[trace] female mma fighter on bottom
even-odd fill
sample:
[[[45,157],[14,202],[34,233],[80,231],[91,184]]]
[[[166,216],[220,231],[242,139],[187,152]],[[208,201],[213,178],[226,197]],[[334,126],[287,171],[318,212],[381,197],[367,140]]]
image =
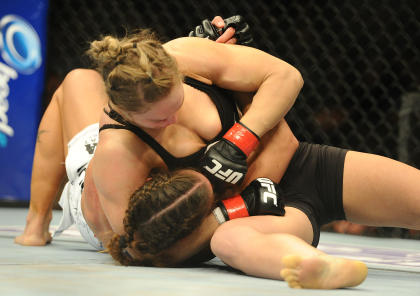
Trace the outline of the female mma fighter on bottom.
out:
[[[210,251],[209,246],[211,239],[211,251],[237,268],[242,267],[242,271],[251,275],[286,280],[292,288],[308,288],[327,289],[356,286],[366,278],[367,272],[366,265],[359,261],[344,259],[327,255],[294,235],[288,234],[292,227],[284,233],[265,233],[264,227],[258,228],[251,224],[241,223],[253,215],[281,215],[285,222],[289,220],[288,214],[293,215],[294,207],[283,206],[288,202],[278,185],[266,178],[257,178],[238,195],[221,201],[214,201],[212,187],[207,178],[193,170],[181,170],[171,172],[157,172],[139,189],[131,196],[124,221],[125,235],[115,235],[108,245],[108,250],[114,259],[124,265],[151,266],[185,266],[209,260],[214,256]],[[225,256],[226,252],[233,247],[234,257]],[[301,227],[307,227],[302,219]],[[244,244],[238,248],[235,243]],[[229,235],[233,235],[234,239],[230,240]],[[289,222],[297,222],[293,218]]]

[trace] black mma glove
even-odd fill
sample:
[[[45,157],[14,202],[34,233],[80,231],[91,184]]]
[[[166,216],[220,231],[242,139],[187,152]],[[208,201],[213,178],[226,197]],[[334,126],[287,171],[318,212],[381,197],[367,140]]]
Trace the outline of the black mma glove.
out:
[[[228,220],[244,217],[260,215],[270,215],[283,216],[285,215],[283,195],[279,185],[267,178],[258,178],[250,183],[239,195],[220,201],[213,213],[220,224]]]
[[[201,24],[201,25],[196,26],[194,30],[190,32],[188,36],[190,37],[194,37],[207,38],[211,40],[215,40],[222,34],[219,34],[220,30],[216,27],[212,25],[210,20],[208,19],[204,19]]]
[[[232,128],[225,134],[221,140],[209,145],[202,159],[202,171],[214,186],[214,188],[220,188],[220,185],[235,184],[241,184],[247,172],[247,158],[251,152],[255,149],[259,142],[259,137],[240,122],[234,124]]]
[[[254,46],[253,38],[251,32],[249,25],[245,21],[243,17],[239,15],[236,15],[223,20],[225,21],[225,27],[223,28],[222,33],[228,28],[231,27],[235,28],[235,32],[234,36],[237,40],[237,44],[250,46]]]
[[[237,44],[253,46],[253,39],[251,34],[249,25],[244,21],[243,17],[239,15],[236,15],[231,17],[224,19],[225,25],[223,29],[220,29],[212,25],[210,20],[208,19],[203,20],[201,25],[196,26],[194,30],[189,33],[189,37],[194,37],[207,38],[213,40],[215,40],[226,31],[227,28],[232,27],[236,30],[234,36],[237,40]]]

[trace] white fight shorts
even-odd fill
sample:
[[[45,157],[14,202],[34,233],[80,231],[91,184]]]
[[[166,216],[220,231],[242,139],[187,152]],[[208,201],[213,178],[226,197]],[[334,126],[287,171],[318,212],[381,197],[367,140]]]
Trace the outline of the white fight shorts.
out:
[[[76,225],[83,238],[92,246],[99,251],[104,249],[102,244],[94,235],[83,216],[81,205],[81,199],[84,182],[85,172],[89,162],[93,156],[98,141],[99,131],[99,123],[88,126],[71,139],[68,145],[68,154],[65,161],[66,172],[69,180],[66,184],[60,197],[59,204],[64,212],[59,225],[53,235],[54,238],[74,224]]]

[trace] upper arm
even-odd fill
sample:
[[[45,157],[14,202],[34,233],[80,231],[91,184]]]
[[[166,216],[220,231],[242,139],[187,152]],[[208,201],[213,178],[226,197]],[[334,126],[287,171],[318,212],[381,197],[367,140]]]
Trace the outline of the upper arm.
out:
[[[291,108],[303,85],[303,80],[298,70],[289,64],[269,54],[254,48],[238,45],[234,46],[222,44],[199,38],[180,38],[165,44],[168,50],[177,60],[180,70],[185,74],[193,73],[211,81],[220,87],[238,92],[255,92],[249,110],[241,117],[241,122],[261,137],[281,120]]]
[[[263,82],[269,75],[276,74],[283,75],[298,74],[298,72],[294,67],[280,59],[257,49],[245,46],[236,45],[222,44],[200,38],[178,38],[165,44],[165,47],[171,55],[175,57],[182,72],[188,75],[190,73],[204,77],[220,87],[236,91],[249,92],[256,91]]]
[[[122,144],[115,144],[111,143],[108,145],[98,146],[91,164],[92,168],[93,179],[100,198],[102,208],[114,232],[121,234],[124,232],[123,221],[130,197],[134,191],[143,185],[149,172],[148,168],[140,161],[136,153],[131,152],[129,148]]]

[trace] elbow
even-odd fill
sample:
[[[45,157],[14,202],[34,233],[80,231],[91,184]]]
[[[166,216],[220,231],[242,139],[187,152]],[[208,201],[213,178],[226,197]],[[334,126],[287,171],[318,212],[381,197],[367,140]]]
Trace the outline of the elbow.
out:
[[[299,70],[291,66],[290,68],[291,68],[288,72],[287,77],[290,83],[291,83],[296,86],[299,92],[301,90],[304,84],[304,81],[302,76]]]
[[[292,105],[297,98],[304,84],[304,81],[300,71],[292,66],[289,66],[285,72],[284,70],[281,75],[281,79],[282,83],[279,86],[283,89],[288,89],[290,93],[289,93],[292,98],[293,96]]]
[[[276,64],[276,68],[273,70],[272,74],[274,74],[273,77],[276,81],[277,85],[282,88],[286,87],[292,90],[296,91],[296,96],[300,91],[304,85],[304,81],[302,75],[298,69],[291,65],[282,61]]]
[[[297,78],[300,89],[302,89],[302,88],[304,84],[304,80],[302,75],[301,72],[296,69],[297,74]]]

